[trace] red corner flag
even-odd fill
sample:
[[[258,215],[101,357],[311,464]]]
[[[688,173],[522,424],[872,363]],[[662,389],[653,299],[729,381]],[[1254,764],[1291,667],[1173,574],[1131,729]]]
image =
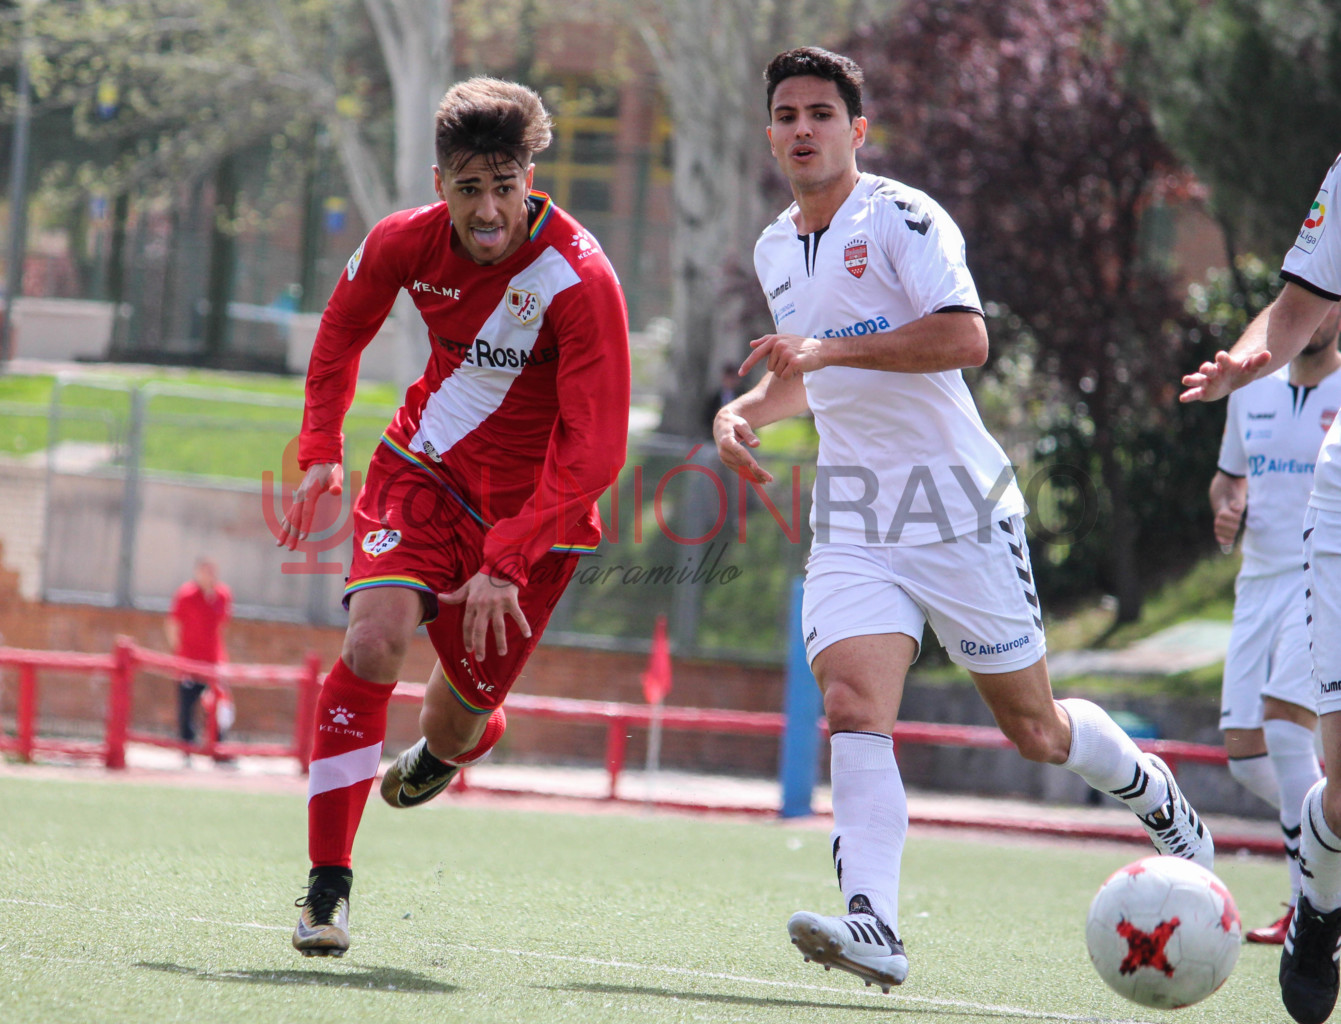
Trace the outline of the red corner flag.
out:
[[[648,704],[657,704],[662,703],[672,688],[672,675],[666,616],[661,614],[656,618],[648,665],[642,676],[643,691]]]

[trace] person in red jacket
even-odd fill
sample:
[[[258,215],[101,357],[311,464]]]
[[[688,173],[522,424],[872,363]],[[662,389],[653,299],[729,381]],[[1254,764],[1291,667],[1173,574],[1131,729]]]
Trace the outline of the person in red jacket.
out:
[[[228,587],[219,580],[217,565],[213,560],[203,557],[196,562],[192,579],[182,584],[173,597],[165,627],[169,647],[174,655],[212,664],[227,661],[222,632],[232,616],[232,595]],[[178,735],[184,742],[194,745],[197,738],[195,714],[202,695],[209,687],[203,678],[188,676],[180,680],[178,686]],[[218,739],[224,739],[229,723],[220,716]]]
[[[354,511],[353,560],[344,597],[350,615],[342,653],[321,689],[310,771],[308,811],[311,870],[293,945],[305,955],[340,956],[347,950],[352,844],[381,757],[389,698],[414,631],[423,622],[439,659],[429,680],[420,718],[422,737],[383,776],[382,796],[395,807],[415,807],[443,790],[460,767],[482,758],[504,733],[503,701],[534,647],[581,554],[593,550],[602,536],[594,501],[613,481],[625,458],[630,382],[627,312],[616,274],[593,236],[533,186],[533,156],[550,142],[550,118],[537,95],[522,85],[476,77],[452,87],[436,112],[434,186],[440,202],[392,214],[375,225],[347,263],[323,315],[308,370],[299,460],[305,474],[281,525],[279,543],[292,549],[310,533],[316,498],[342,488],[342,423],[356,385],[359,356],[404,290],[426,325],[431,351],[423,376],[412,385],[374,455]]]

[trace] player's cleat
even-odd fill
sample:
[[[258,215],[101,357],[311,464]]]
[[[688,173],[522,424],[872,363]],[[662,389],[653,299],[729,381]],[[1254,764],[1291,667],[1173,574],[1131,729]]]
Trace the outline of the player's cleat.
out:
[[[807,962],[814,960],[828,969],[838,967],[863,979],[867,985],[878,985],[885,993],[906,979],[909,968],[904,946],[887,925],[876,916],[863,896],[857,895],[850,901],[848,914],[841,916],[826,916],[800,911],[789,918],[788,929],[792,942],[798,948]]]
[[[382,778],[380,792],[384,800],[393,807],[405,808],[417,806],[433,798],[447,787],[459,771],[459,766],[445,764],[428,752],[425,739],[421,738],[416,744],[401,753]]]
[[[303,909],[292,937],[293,946],[305,956],[327,956],[342,957],[349,947],[349,893],[352,876],[347,875],[338,880],[322,879],[314,872],[309,878],[308,893],[294,903]]]
[[[1214,870],[1214,843],[1210,832],[1201,821],[1179,788],[1171,771],[1159,757],[1147,754],[1147,759],[1153,769],[1159,772],[1167,782],[1168,794],[1165,802],[1149,814],[1138,817],[1159,853],[1193,861],[1208,870]]]
[[[1277,921],[1270,925],[1250,930],[1244,937],[1245,941],[1251,943],[1277,945],[1283,945],[1294,913],[1295,907],[1287,905],[1286,913]]]
[[[1341,908],[1325,913],[1317,912],[1305,897],[1301,895],[1283,946],[1279,976],[1282,998],[1285,1007],[1297,1024],[1322,1024],[1332,1013],[1338,994],[1338,958],[1341,945]]]

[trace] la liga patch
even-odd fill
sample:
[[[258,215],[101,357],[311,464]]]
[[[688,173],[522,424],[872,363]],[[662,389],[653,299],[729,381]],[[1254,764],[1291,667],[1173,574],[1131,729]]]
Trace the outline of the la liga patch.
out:
[[[1327,190],[1323,189],[1318,193],[1301,227],[1294,246],[1308,253],[1314,252],[1325,227],[1330,197]]]

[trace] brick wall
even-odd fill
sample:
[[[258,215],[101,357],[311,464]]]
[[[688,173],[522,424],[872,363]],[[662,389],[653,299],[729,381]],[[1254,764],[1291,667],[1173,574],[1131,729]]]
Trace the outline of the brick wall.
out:
[[[26,601],[18,592],[18,573],[0,570],[0,643],[14,647],[99,653],[110,652],[118,635],[127,635],[143,646],[166,651],[162,615],[150,612]],[[541,643],[514,689],[521,693],[638,702],[642,700],[640,679],[647,656]],[[710,661],[674,659],[674,689],[667,703],[680,706],[776,711],[782,707],[782,670]],[[299,665],[308,651],[316,651],[326,667],[339,655],[343,629],[238,619],[227,630],[227,646],[233,662]],[[777,740],[769,738],[667,731],[663,738],[662,763],[665,767],[772,775],[776,770]],[[499,750],[499,760],[603,764],[606,736],[604,726],[575,725],[515,717]],[[94,677],[47,672],[39,675],[39,729],[100,736],[107,681]],[[291,732],[295,701],[284,692],[237,690],[238,734],[243,737],[280,738]],[[175,723],[175,681],[142,674],[135,684],[134,727],[171,734]],[[418,738],[417,709],[399,704],[392,708],[387,747],[396,750]],[[426,680],[435,659],[426,637],[416,637],[403,674],[405,679]],[[12,672],[0,676],[0,725],[12,732],[16,685]],[[628,744],[628,764],[639,765],[645,756],[645,733],[635,729]]]

